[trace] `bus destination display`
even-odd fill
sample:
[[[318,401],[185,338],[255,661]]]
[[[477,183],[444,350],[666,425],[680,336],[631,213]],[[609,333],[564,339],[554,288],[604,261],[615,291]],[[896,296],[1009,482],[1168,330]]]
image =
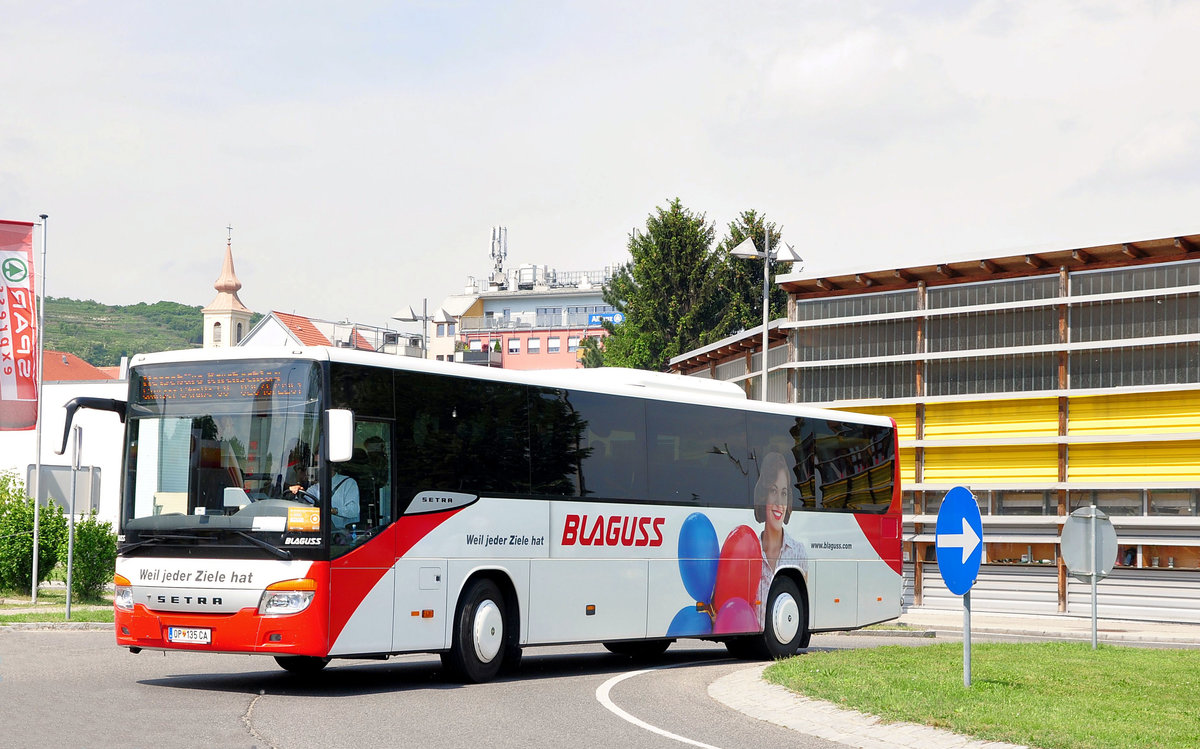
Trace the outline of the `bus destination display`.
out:
[[[307,383],[305,379],[295,377],[296,372],[292,370],[254,369],[256,370],[229,372],[199,371],[190,372],[176,370],[165,374],[141,373],[139,399],[144,402],[214,400],[265,397],[304,397]]]

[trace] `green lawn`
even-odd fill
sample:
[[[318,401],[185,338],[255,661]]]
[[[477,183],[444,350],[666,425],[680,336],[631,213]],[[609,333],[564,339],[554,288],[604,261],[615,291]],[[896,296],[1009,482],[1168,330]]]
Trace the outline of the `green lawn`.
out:
[[[1094,652],[1088,643],[972,644],[972,687],[963,686],[963,650],[961,642],[917,647],[890,646],[868,649],[810,653],[778,662],[766,669],[765,678],[797,692],[894,721],[923,723],[990,740],[1004,741],[1051,749],[1062,747],[1200,747],[1200,716],[1195,693],[1200,690],[1200,650],[1161,650],[1104,646]]]
[[[37,605],[33,606],[31,596],[7,592],[0,594],[0,625],[11,623],[47,622],[56,623],[65,621],[66,587],[47,587],[39,588]],[[72,600],[71,622],[114,622],[111,597],[93,599],[81,599],[77,597]],[[11,613],[18,610],[22,613]],[[32,608],[37,610],[27,611]]]

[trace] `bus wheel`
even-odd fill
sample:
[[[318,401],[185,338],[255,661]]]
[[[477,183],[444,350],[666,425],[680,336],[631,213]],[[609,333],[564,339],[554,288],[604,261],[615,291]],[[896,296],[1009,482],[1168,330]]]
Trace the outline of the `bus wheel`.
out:
[[[793,655],[808,642],[807,615],[802,598],[795,582],[787,576],[777,576],[771,587],[764,619],[764,631],[762,637],[766,657],[776,659]]]
[[[495,583],[488,579],[477,579],[470,584],[460,598],[456,613],[452,647],[442,658],[443,663],[456,678],[472,682],[483,682],[492,679],[498,672],[506,654],[506,645],[504,598]]]
[[[655,658],[663,654],[674,640],[661,640],[624,641],[616,642],[604,642],[603,645],[609,652],[639,660],[647,660]]]
[[[329,663],[330,659],[311,656],[274,656],[279,666],[291,673],[298,674],[314,674],[322,670]]]

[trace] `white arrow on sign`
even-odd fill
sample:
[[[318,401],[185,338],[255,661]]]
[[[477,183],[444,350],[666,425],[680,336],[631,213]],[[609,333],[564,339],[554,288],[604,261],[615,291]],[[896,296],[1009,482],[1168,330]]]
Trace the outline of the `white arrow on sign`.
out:
[[[941,534],[938,538],[938,546],[945,547],[962,547],[962,563],[966,563],[967,559],[979,544],[981,540],[966,519],[962,518],[962,534]]]

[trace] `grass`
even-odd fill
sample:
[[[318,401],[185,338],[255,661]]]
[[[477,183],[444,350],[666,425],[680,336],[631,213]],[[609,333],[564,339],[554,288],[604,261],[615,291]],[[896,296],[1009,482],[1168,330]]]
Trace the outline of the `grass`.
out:
[[[10,614],[0,613],[0,625],[18,623],[65,623],[65,607],[59,607],[53,610]],[[114,613],[111,608],[99,609],[82,609],[76,608],[73,603],[70,622],[91,622],[114,623]]]
[[[38,589],[38,604],[34,605],[29,595],[7,592],[0,594],[0,625],[15,623],[60,623],[65,621],[66,588],[57,586],[43,586]],[[114,622],[111,595],[102,597],[81,599],[73,596],[71,618],[71,622]]]
[[[797,692],[894,721],[922,723],[989,740],[1010,742],[1046,748],[1200,747],[1200,714],[1195,705],[1195,694],[1200,688],[1200,650],[1160,650],[1104,646],[1094,652],[1088,643],[972,644],[972,687],[963,686],[963,652],[961,642],[918,647],[888,646],[870,649],[809,653],[777,663],[766,669],[765,678]]]

